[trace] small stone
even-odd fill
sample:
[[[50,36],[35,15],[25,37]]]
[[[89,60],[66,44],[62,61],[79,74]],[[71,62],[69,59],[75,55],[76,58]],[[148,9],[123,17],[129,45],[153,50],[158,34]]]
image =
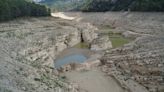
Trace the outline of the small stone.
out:
[[[162,67],[164,65],[162,64],[158,64],[158,67]]]
[[[26,88],[27,87],[22,87],[22,91],[23,89],[25,92]]]
[[[106,62],[108,63],[114,63],[114,61],[110,60],[108,61]]]

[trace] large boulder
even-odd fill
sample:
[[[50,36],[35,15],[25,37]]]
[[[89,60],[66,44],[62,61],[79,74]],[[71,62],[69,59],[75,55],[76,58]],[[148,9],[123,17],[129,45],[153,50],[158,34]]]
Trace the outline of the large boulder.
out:
[[[104,50],[112,48],[112,44],[111,41],[110,41],[108,36],[104,36],[100,37],[93,41],[93,43],[91,45],[91,50],[96,50],[97,51]]]
[[[67,39],[68,46],[72,47],[73,46],[81,42],[80,32],[77,30],[69,34],[69,36],[67,36],[66,41]]]
[[[97,31],[98,29],[89,23],[85,23],[87,24],[83,24],[84,27],[82,31],[82,40],[85,42],[90,43],[95,39],[98,37],[97,33],[95,33],[96,29]]]

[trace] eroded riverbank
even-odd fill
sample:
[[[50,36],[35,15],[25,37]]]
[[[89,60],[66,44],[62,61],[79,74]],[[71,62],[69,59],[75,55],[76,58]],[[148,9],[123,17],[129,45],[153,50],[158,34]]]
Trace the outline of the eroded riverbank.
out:
[[[70,16],[76,16],[80,17],[80,21],[87,22],[89,22],[94,25],[98,27],[98,28],[107,27],[114,32],[119,33],[125,37],[133,40],[128,43],[128,45],[126,39],[124,41],[126,44],[120,47],[114,48],[116,49],[105,50],[105,54],[101,59],[104,65],[103,66],[103,71],[107,73],[110,76],[114,76],[121,84],[125,89],[127,89],[132,92],[163,92],[164,84],[163,74],[164,70],[163,67],[164,55],[163,50],[164,46],[163,42],[164,26],[163,18],[163,13],[158,12],[145,12],[147,13],[141,12],[114,12],[96,13],[98,12],[90,13],[83,13],[79,12],[71,13],[67,12],[66,14]],[[100,47],[104,46],[107,47],[105,44],[101,45],[100,46],[101,42],[99,43]],[[121,41],[122,39],[118,38],[120,39],[116,39],[117,41]],[[108,38],[103,38],[107,40],[104,41],[108,41]],[[95,48],[99,49],[101,48],[97,47]],[[97,41],[101,41],[102,39],[98,40]],[[116,45],[120,45],[118,44],[116,43]]]
[[[69,81],[75,85],[77,85],[79,90],[79,92],[125,92],[125,91],[113,77],[108,76],[104,73],[102,72],[100,67],[98,66],[102,64],[100,62],[99,65],[92,66],[92,65],[89,67],[85,67],[79,70],[78,68],[82,67],[84,66],[80,66],[76,69],[69,69],[64,72],[60,73],[59,76],[60,77],[64,80]],[[64,59],[71,55],[77,55],[81,54],[86,56],[89,59],[94,58],[94,59],[92,62],[96,62],[94,60],[100,59],[103,54],[101,56],[100,53],[101,52],[92,51],[88,49],[72,48],[68,48],[59,54],[59,58],[61,59],[65,58]],[[83,62],[81,62],[77,61],[74,63],[85,63]],[[99,56],[96,58],[95,54],[98,54]],[[85,62],[86,62],[90,62],[86,60]],[[67,58],[68,61],[69,63],[69,61]]]
[[[84,92],[88,90],[91,91],[96,91],[92,88],[95,83],[98,89],[96,90],[102,89],[103,91],[110,90],[106,85],[111,85],[113,87],[107,80],[111,81],[118,89],[122,88],[131,92],[163,92],[164,84],[163,77],[164,43],[163,36],[164,32],[163,17],[163,13],[133,13],[121,12],[99,13],[75,13],[71,12],[70,15],[78,15],[72,17],[79,17],[74,20],[69,20],[50,17],[38,18],[25,18],[2,23],[0,23],[0,68],[0,91],[27,92],[76,92],[80,91]],[[103,56],[95,60],[102,63],[100,67],[105,74],[98,70],[94,69],[96,66],[90,67],[90,62],[84,64],[89,68],[77,69],[84,71],[68,71],[68,80],[62,80],[59,76],[55,74],[54,67],[54,59],[69,55],[61,52],[74,46],[80,47],[88,47],[99,52],[103,51],[103,54],[99,53],[87,54],[91,52],[85,51],[84,55],[94,57],[89,60],[94,61],[96,57]],[[112,42],[110,41],[109,32],[105,33],[105,35],[99,35],[99,28],[106,26],[112,30],[112,34],[116,32],[120,35],[129,39],[134,39],[129,43],[126,41],[122,44],[117,47],[116,48],[112,46]],[[86,80],[89,79],[88,81],[84,81],[82,85],[78,84],[78,80]],[[85,42],[90,44],[83,44],[83,46],[76,45],[81,42]],[[87,88],[85,84],[89,81],[92,85]],[[102,83],[106,84],[105,86],[101,86],[98,82]],[[100,76],[96,81],[96,77],[92,79],[93,76]],[[77,81],[77,85],[71,82],[74,80]],[[123,42],[121,37],[116,40]],[[68,50],[69,54],[74,52]],[[75,73],[79,77],[74,76]],[[113,81],[117,79],[117,83]],[[115,89],[112,91],[120,91]],[[109,78],[112,76],[114,79]],[[83,79],[77,79],[81,77]],[[104,82],[100,82],[101,79]],[[79,90],[84,89],[86,90]]]
[[[54,63],[55,63],[58,65],[57,63],[59,62],[63,62],[63,60],[67,62],[65,65],[63,63],[62,71],[62,73],[60,68],[59,70],[59,76],[65,80],[72,82],[76,85],[78,85],[79,91],[82,92],[125,92],[126,90],[119,85],[118,81],[112,77],[108,76],[104,73],[102,72],[100,67],[98,66],[102,64],[101,63],[100,58],[104,55],[104,51],[107,49],[111,49],[112,48],[112,44],[109,39],[111,35],[111,31],[106,31],[105,32],[99,29],[94,30],[94,31],[98,36],[93,39],[95,43],[94,43],[89,39],[87,40],[84,35],[80,36],[85,38],[82,38],[85,43],[81,43],[72,47],[73,48],[68,48],[61,52],[57,57]],[[71,56],[73,56],[80,55],[87,57],[87,60],[84,60],[79,57],[80,60],[78,61],[77,57],[76,59]],[[122,46],[126,43],[123,43],[118,46]],[[72,61],[73,62],[68,62],[70,61],[70,56]],[[105,45],[110,45],[108,46],[103,46],[103,43]],[[100,43],[98,43],[98,41],[103,41]],[[92,62],[96,62],[96,64],[94,63],[89,63]],[[93,48],[93,43],[95,47]],[[76,65],[71,65],[74,63]],[[116,34],[112,34],[112,36],[114,35]],[[117,36],[121,36],[120,34]],[[80,61],[83,60],[84,62]],[[86,34],[86,35],[90,36],[87,34]],[[109,41],[110,43],[107,42]],[[117,41],[112,41],[115,42]],[[78,46],[81,45],[83,46]],[[60,60],[62,61],[57,61]],[[110,28],[108,29],[110,30]],[[105,36],[105,40],[104,38]],[[100,46],[101,44],[102,46]],[[98,61],[98,65],[97,63]],[[101,39],[102,38],[104,39]],[[90,45],[87,45],[88,44]],[[79,47],[81,48],[78,48]],[[82,65],[79,65],[80,64]],[[78,68],[75,68],[76,67]]]

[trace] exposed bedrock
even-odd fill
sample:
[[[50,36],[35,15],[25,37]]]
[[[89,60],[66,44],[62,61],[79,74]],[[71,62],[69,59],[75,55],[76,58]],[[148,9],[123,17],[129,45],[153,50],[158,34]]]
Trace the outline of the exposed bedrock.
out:
[[[12,90],[12,92],[55,92],[62,92],[60,91],[67,92],[75,92],[77,91],[73,84],[67,83],[62,82],[64,81],[59,80],[57,76],[55,75],[54,74],[53,64],[56,57],[60,52],[69,47],[71,47],[81,42],[81,32],[86,32],[90,34],[83,35],[87,40],[85,41],[92,41],[95,37],[95,33],[93,36],[92,34],[92,30],[96,30],[89,25],[85,23],[81,24],[76,23],[76,26],[72,26],[69,24],[73,24],[72,21],[64,21],[59,19],[49,18],[32,18],[27,20],[23,19],[12,21],[8,23],[1,23],[0,26],[0,61],[0,68],[1,66],[0,73],[1,76],[0,81],[0,86],[1,90]]]
[[[136,88],[136,86],[130,86],[134,83],[129,82],[131,81],[135,81],[139,84],[143,85],[145,90],[146,89],[150,92],[161,92],[163,91],[164,83],[164,76],[163,78],[164,72],[164,47],[163,32],[162,30],[164,27],[161,22],[163,20],[156,20],[156,23],[159,23],[155,25],[154,21],[147,24],[147,23],[152,20],[148,19],[143,20],[144,21],[148,21],[146,22],[142,22],[141,24],[135,25],[135,26],[137,30],[136,31],[134,27],[134,30],[122,32],[124,36],[130,38],[136,37],[135,41],[131,42],[132,43],[127,44],[120,48],[114,49],[110,51],[106,51],[106,53],[104,57],[102,57],[102,60],[108,68],[108,70],[103,70],[105,71],[110,75],[115,76],[118,80],[122,75],[122,79],[120,79],[121,83],[122,83],[126,84],[127,88],[128,86],[132,92],[136,91],[132,88]],[[142,20],[138,20],[136,20],[136,24],[137,23]],[[154,30],[150,29],[147,28],[151,28],[152,26]],[[142,26],[142,28],[139,27]]]
[[[100,51],[112,48],[112,44],[110,40],[109,41],[109,36],[102,36],[100,37],[99,37],[92,42],[91,46],[91,50]]]
[[[81,38],[82,36],[82,41],[87,42],[85,43],[90,43],[95,39],[98,37],[97,33],[94,32],[99,29],[97,29],[97,28],[89,23],[86,23],[81,26],[83,30],[82,29],[82,34]]]
[[[52,66],[53,64],[53,60],[54,60],[56,55],[68,47],[70,47],[80,42],[81,40],[80,36],[80,32],[75,28],[71,27],[62,27],[64,28],[56,29],[57,30],[47,32],[48,30],[44,32],[34,35],[32,35],[32,39],[28,42],[26,43],[31,44],[33,45],[21,50],[20,53],[21,55],[25,56],[25,58],[31,62],[36,62],[36,61],[41,64],[44,65]],[[35,44],[32,44],[33,43]]]
[[[164,23],[163,19],[164,19],[163,13],[151,12],[145,12],[147,13],[141,12],[113,12],[99,13],[95,12],[97,13],[88,13],[90,14],[82,13],[78,15],[84,18],[80,21],[88,21],[93,24],[97,26],[102,27],[103,26],[112,28],[118,32],[122,33],[123,37],[133,38],[131,39],[135,38],[135,40],[119,48],[117,48],[110,50],[106,50],[106,52],[101,61],[105,64],[104,65],[103,70],[108,74],[111,76],[115,76],[118,80],[123,81],[120,83],[127,84],[127,88],[130,87],[132,92],[145,92],[141,91],[137,88],[145,89],[145,91],[153,92],[163,92],[164,90],[164,39],[163,34],[164,36]],[[141,84],[143,87],[136,86],[136,84]],[[137,83],[133,83],[131,80],[135,81]]]

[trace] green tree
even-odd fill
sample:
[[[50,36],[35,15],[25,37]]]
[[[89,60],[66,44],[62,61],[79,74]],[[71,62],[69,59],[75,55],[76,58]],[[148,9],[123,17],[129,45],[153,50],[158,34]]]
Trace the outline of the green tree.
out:
[[[3,21],[13,19],[18,17],[29,16],[49,16],[50,14],[50,10],[45,7],[45,6],[33,3],[34,2],[28,2],[24,0],[0,0],[0,21]]]
[[[135,11],[164,11],[164,0],[114,0],[116,1],[110,0],[87,0],[87,2],[85,3],[81,9],[83,11],[99,11],[97,12],[101,11],[99,12],[108,11],[122,11],[122,10],[126,11],[130,9],[130,10]]]

